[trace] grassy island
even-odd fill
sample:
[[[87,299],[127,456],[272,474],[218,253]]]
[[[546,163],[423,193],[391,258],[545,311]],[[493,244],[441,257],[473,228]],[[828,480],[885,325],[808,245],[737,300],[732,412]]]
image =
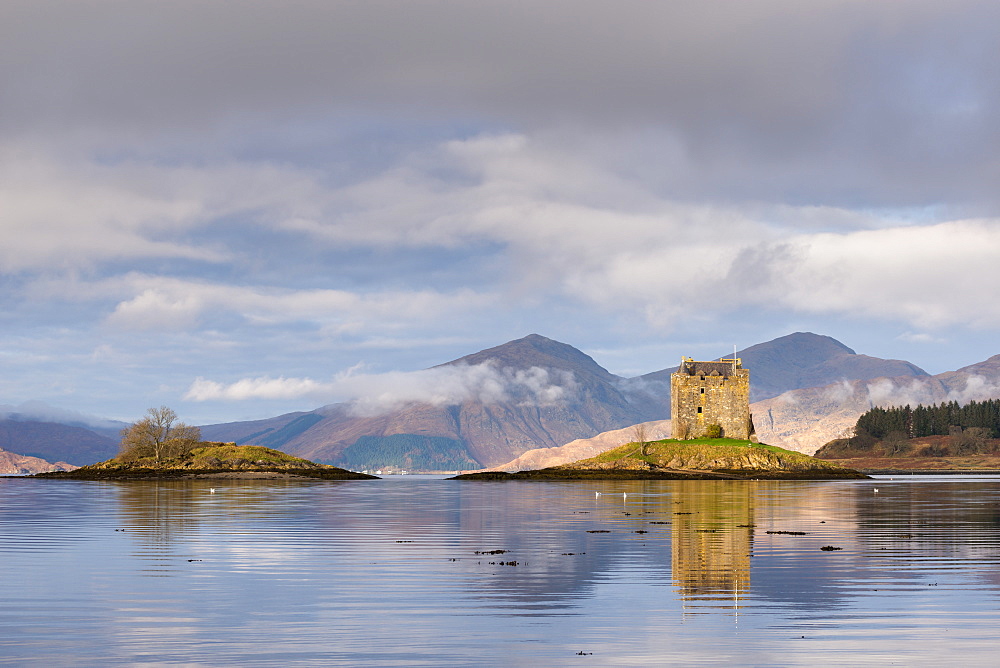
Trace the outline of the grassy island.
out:
[[[464,474],[451,479],[466,480],[580,480],[711,479],[800,479],[805,480],[858,479],[868,477],[860,472],[779,447],[742,440],[721,438],[688,440],[669,439],[644,443],[631,443],[609,450],[594,457],[555,467],[511,473],[492,471]]]
[[[115,480],[205,478],[307,478],[329,480],[350,480],[373,479],[378,477],[331,466],[319,464],[266,447],[213,442],[201,442],[189,450],[171,457],[119,457],[71,471],[62,471],[36,474],[32,477],[86,480]]]

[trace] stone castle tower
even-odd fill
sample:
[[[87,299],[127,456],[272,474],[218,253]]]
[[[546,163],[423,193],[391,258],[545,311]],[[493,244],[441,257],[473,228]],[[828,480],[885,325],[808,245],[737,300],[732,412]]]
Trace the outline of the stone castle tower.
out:
[[[720,425],[722,437],[756,441],[749,406],[749,370],[742,368],[742,360],[737,358],[714,361],[697,361],[684,357],[678,371],[671,375],[671,409],[673,437],[677,439],[689,439],[706,437],[709,425]]]

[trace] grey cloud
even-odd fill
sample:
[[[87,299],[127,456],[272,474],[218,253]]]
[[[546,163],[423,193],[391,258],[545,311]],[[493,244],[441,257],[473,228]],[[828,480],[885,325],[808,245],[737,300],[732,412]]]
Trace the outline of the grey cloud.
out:
[[[977,194],[996,179],[995,155],[1000,134],[997,34],[1000,5],[977,2],[731,2],[670,3],[558,1],[522,4],[504,2],[88,3],[31,1],[5,3],[0,39],[0,77],[6,97],[0,129],[6,136],[91,131],[140,145],[173,128],[207,137],[230,132],[235,125],[258,134],[299,122],[352,123],[365,116],[398,120],[420,118],[429,124],[474,122],[528,128],[578,121],[584,135],[590,125],[663,128],[687,156],[687,169],[671,175],[674,188],[750,197],[760,194],[883,201]]]
[[[682,2],[502,1],[95,2],[8,0],[0,5],[0,264],[5,284],[2,389],[14,404],[25,394],[96,411],[117,392],[118,416],[177,399],[196,377],[308,377],[320,358],[334,370],[372,354],[380,370],[421,368],[536,330],[587,349],[597,342],[625,350],[650,339],[666,346],[734,337],[749,344],[802,329],[889,342],[906,330],[949,340],[952,358],[966,364],[993,353],[1000,312],[982,291],[996,282],[1000,125],[998,4],[982,2],[729,1]],[[691,351],[687,344],[665,363],[652,353],[632,357],[636,373],[661,368]],[[939,355],[910,349],[922,366],[946,369]],[[407,344],[369,345],[414,340],[454,342],[412,350]],[[899,356],[897,341],[877,352]],[[302,408],[291,398],[280,410]]]
[[[727,290],[734,302],[740,301],[765,304],[780,300],[787,288],[787,276],[791,268],[797,267],[806,259],[803,251],[792,243],[781,242],[773,244],[760,243],[742,248],[736,255],[729,267],[728,272],[724,280]]]

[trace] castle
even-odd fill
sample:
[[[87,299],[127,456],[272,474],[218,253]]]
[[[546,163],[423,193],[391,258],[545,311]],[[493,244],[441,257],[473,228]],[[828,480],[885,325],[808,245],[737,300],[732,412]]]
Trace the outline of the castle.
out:
[[[703,438],[710,435],[709,426],[718,425],[722,437],[756,441],[749,406],[749,370],[742,368],[742,359],[735,358],[716,361],[695,361],[684,356],[678,371],[671,375],[671,412],[673,437],[677,439]]]

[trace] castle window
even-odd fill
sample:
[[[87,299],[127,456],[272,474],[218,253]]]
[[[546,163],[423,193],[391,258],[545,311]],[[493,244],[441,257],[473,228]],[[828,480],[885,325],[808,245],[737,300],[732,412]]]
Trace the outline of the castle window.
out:
[[[699,413],[699,414],[703,412],[703,410],[701,406],[700,405],[697,409],[697,413]]]
[[[703,374],[700,378],[701,381],[704,381],[705,380],[705,376]]]
[[[705,388],[700,388],[700,392],[701,394],[705,394]]]

